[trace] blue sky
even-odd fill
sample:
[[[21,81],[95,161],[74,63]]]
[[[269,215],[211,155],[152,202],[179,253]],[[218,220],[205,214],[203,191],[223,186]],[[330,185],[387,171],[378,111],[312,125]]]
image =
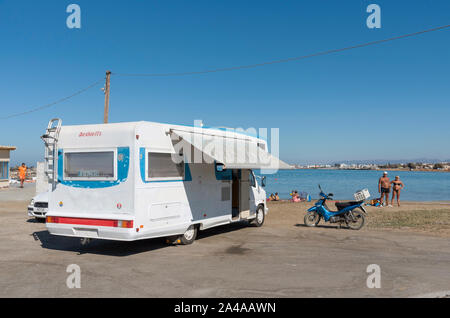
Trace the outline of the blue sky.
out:
[[[120,73],[159,73],[192,71],[257,63],[307,54],[400,35],[450,23],[450,2],[446,0],[422,1],[312,1],[233,1],[76,1],[0,1],[0,107],[3,117],[54,101],[103,78],[107,69]],[[237,71],[192,76],[153,78],[112,77],[110,122],[142,120],[188,124],[199,118],[208,126],[280,128],[280,157],[292,163],[321,162],[374,159],[450,158],[449,101],[450,33],[450,29],[393,42],[295,62]],[[64,124],[102,123],[104,96],[99,86],[44,111],[0,121],[0,144],[19,147],[12,155],[13,163],[24,161],[32,165],[43,156],[43,143],[39,140],[50,117],[61,117]],[[371,3],[378,3],[382,10],[382,29],[368,29],[365,22],[368,15],[365,8]],[[66,7],[72,3],[80,4],[82,28],[78,30],[66,28]]]

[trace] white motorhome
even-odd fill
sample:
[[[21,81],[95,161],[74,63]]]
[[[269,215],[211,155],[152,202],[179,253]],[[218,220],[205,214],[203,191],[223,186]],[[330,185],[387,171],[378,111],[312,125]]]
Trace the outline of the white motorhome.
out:
[[[166,237],[177,243],[190,244],[196,239],[197,231],[242,220],[249,220],[258,226],[262,225],[267,212],[264,179],[255,177],[254,169],[285,169],[291,167],[267,152],[267,142],[262,139],[223,129],[203,128],[147,122],[136,122],[71,126],[61,126],[60,119],[53,119],[42,137],[46,145],[46,172],[49,177],[50,186],[48,211],[46,215],[46,225],[49,232],[54,235],[128,241],[160,237]]]

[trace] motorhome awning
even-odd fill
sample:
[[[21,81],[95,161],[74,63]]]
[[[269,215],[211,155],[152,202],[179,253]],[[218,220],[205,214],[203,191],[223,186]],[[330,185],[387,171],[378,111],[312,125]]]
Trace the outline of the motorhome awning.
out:
[[[188,157],[192,163],[201,162],[213,163],[214,161],[223,164],[225,169],[260,169],[269,170],[292,169],[292,166],[282,161],[271,154],[261,147],[255,139],[247,138],[243,134],[241,138],[235,134],[225,135],[227,136],[205,134],[200,132],[198,133],[188,131],[172,130],[170,132],[176,150],[183,148],[192,146],[198,154],[189,154]],[[185,156],[188,152],[183,150]],[[201,159],[198,153],[202,154]]]

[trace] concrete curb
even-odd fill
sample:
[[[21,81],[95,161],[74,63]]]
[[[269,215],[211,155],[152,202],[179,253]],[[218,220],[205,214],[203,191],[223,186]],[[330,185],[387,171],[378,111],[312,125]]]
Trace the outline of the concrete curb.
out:
[[[435,292],[419,295],[408,297],[411,298],[450,298],[450,290],[448,291],[443,291]]]

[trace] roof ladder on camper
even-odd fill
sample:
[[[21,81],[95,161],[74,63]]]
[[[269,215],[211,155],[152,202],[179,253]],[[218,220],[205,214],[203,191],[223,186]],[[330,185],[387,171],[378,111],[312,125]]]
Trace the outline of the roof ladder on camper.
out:
[[[56,186],[57,180],[57,173],[58,151],[58,140],[62,122],[62,120],[58,118],[54,118],[49,121],[48,126],[45,133],[41,138],[45,144],[45,153],[44,157],[45,161],[45,174],[47,175],[49,184],[53,185],[52,186],[52,190],[54,190]]]

